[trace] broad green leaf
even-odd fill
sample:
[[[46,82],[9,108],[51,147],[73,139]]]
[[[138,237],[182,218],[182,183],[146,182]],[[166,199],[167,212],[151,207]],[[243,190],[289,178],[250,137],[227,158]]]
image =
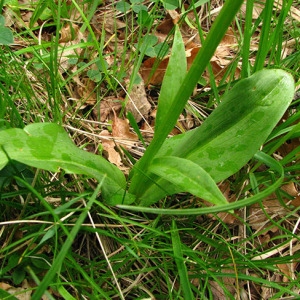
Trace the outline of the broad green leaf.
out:
[[[291,75],[281,70],[261,70],[248,78],[240,81],[223,97],[222,102],[206,120],[201,126],[196,129],[169,139],[164,144],[157,155],[157,157],[169,156],[175,156],[185,158],[192,161],[202,167],[217,182],[223,180],[236,172],[250,160],[254,154],[264,142],[267,138],[284,113],[293,98],[294,90],[294,81]],[[141,204],[146,206],[157,201],[166,194],[159,186],[165,186],[167,181],[152,175],[148,172],[148,180],[145,184],[144,194],[141,198]]]
[[[8,45],[13,43],[14,41],[13,35],[12,31],[8,28],[0,25],[0,45]]]
[[[121,12],[123,13],[127,13],[130,10],[131,6],[130,4],[125,1],[120,1],[116,3],[116,9]]]
[[[87,75],[92,81],[96,82],[100,82],[102,79],[102,75],[100,70],[96,70],[92,69],[87,71]]]
[[[124,195],[124,190],[126,186],[126,182],[125,177],[119,169],[101,157],[87,152],[76,147],[70,139],[64,129],[57,124],[45,123],[38,123],[32,124],[23,129],[13,128],[0,131],[0,168],[2,168],[7,164],[9,160],[14,160],[30,166],[55,172],[64,169],[67,173],[84,174],[96,178],[99,182],[104,180],[102,192],[104,198],[112,204],[122,203],[122,199]],[[128,194],[125,202],[132,202],[132,199]]]
[[[141,26],[149,27],[153,21],[153,19],[146,10],[140,10],[138,13],[137,23]],[[146,55],[148,55],[147,53]]]
[[[143,11],[147,12],[148,9],[147,6],[140,4],[136,4],[132,6],[132,10],[136,13],[141,13],[139,12]]]
[[[279,70],[263,70],[258,72],[246,79],[240,81],[223,97],[222,102],[206,120],[201,126],[194,130],[167,140],[161,151],[157,156],[166,155],[173,155],[186,158],[202,166],[212,177],[216,181],[223,180],[238,171],[254,154],[267,138],[281,118],[291,102],[294,94],[294,81],[292,76],[284,71]]]
[[[264,199],[272,193],[276,191],[282,184],[284,177],[284,170],[280,162],[276,161],[275,159],[263,152],[258,151],[254,156],[255,159],[268,166],[279,175],[275,182],[272,182],[267,188],[262,190],[257,194],[251,197],[243,199],[233,202],[222,205],[207,207],[198,208],[178,209],[179,208],[173,209],[157,208],[147,207],[148,203],[147,204],[145,200],[145,206],[122,205],[118,205],[118,207],[125,210],[148,213],[177,216],[202,215],[207,214],[216,213],[233,210],[246,207],[258,202]]]
[[[179,1],[177,0],[162,0],[162,2],[164,6],[165,9],[168,10],[174,10],[178,8],[179,6]]]
[[[26,276],[26,273],[23,267],[19,267],[15,269],[12,273],[12,278],[14,285],[18,285],[22,283]]]
[[[149,171],[165,179],[173,184],[178,190],[176,192],[188,192],[201,198],[213,204],[217,205],[228,204],[226,199],[221,192],[214,181],[206,171],[198,165],[187,159],[169,156],[165,156],[154,159],[149,169]],[[168,192],[168,184],[161,187]],[[174,190],[172,189],[170,194],[174,194]]]
[[[0,27],[6,26],[5,25],[5,20],[4,16],[0,15]]]

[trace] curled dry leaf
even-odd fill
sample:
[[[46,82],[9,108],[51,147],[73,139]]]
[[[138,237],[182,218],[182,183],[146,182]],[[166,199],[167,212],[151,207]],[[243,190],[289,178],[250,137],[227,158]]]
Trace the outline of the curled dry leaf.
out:
[[[237,41],[233,29],[230,27],[222,40],[220,44],[217,48],[215,53],[211,60],[212,69],[215,76],[216,81],[220,81],[223,77],[226,71],[232,60],[232,53],[237,45]],[[168,66],[169,58],[168,56],[159,62],[156,58],[150,58],[145,61],[140,69],[141,76],[146,84],[158,85],[162,83],[167,66]],[[193,42],[189,42],[186,46],[186,50],[187,68],[189,70],[191,66],[201,47]],[[240,70],[237,68],[235,72],[236,77],[239,77]],[[208,80],[209,76],[206,74],[202,75]]]
[[[80,81],[80,85],[77,85],[76,87],[76,91],[81,99],[80,103],[81,107],[82,108],[83,108],[88,105],[93,105],[96,103],[96,99],[95,86],[96,88],[95,82],[88,78],[82,78]]]
[[[79,26],[73,23],[71,23],[69,22],[65,24],[60,31],[60,37],[59,42],[62,43],[66,43],[72,41],[78,37],[79,31]]]
[[[137,135],[131,132],[128,121],[123,119],[119,118],[115,115],[113,120],[112,131],[112,135],[106,130],[102,131],[100,135],[102,136],[101,141],[102,146],[104,151],[104,155],[109,161],[117,166],[125,172],[128,170],[123,164],[121,154],[116,149],[121,139],[134,141],[138,141]],[[122,142],[122,146],[127,148],[129,148],[125,146]]]
[[[117,138],[121,138],[126,139],[137,141],[138,140],[137,135],[131,132],[130,131],[130,127],[127,119],[125,120],[118,118],[115,114],[112,128],[112,135]]]
[[[132,113],[136,121],[136,122],[140,122],[144,116],[147,116],[151,108],[151,105],[148,100],[146,94],[145,89],[145,85],[143,80],[141,80],[139,84],[134,84],[131,89],[129,93],[129,98],[126,104],[126,109]],[[126,88],[128,89],[130,84],[129,79],[125,80],[126,84]]]
[[[120,111],[122,107],[120,99],[113,97],[107,97],[103,99],[102,99],[99,104],[98,103],[94,109],[93,108],[93,113],[96,119],[102,121],[100,122],[105,122],[109,120],[113,119],[114,115]]]
[[[103,149],[104,155],[107,159],[110,162],[119,167],[123,166],[122,165],[122,162],[121,157],[119,152],[115,150],[116,145],[114,141],[109,139],[105,139],[103,138],[102,137],[101,142]],[[104,137],[104,136],[111,137],[111,135],[108,130],[103,130],[100,135]]]

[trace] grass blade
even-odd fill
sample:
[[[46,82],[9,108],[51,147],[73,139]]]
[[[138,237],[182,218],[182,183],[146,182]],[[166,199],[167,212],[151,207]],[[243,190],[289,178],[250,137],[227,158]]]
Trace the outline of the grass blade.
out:
[[[175,263],[176,263],[180,280],[180,287],[182,288],[184,299],[188,299],[190,300],[194,299],[194,297],[192,291],[190,282],[188,277],[188,273],[184,260],[181,246],[181,242],[175,220],[173,218],[172,223],[172,232],[171,230],[172,243],[173,251],[175,259]]]
[[[91,208],[100,190],[103,181],[98,184],[98,185],[93,194],[90,198],[85,209],[80,215],[77,220],[74,226],[69,234],[67,239],[63,245],[61,250],[54,261],[50,269],[47,273],[39,286],[33,295],[31,299],[34,300],[40,300],[44,293],[51,283],[53,279],[60,271],[63,261],[72,245],[73,242],[82,224],[85,220],[87,216],[88,212]]]

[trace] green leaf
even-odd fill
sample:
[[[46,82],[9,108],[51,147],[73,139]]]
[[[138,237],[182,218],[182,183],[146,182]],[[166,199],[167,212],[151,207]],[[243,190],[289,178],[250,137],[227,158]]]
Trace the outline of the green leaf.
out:
[[[217,205],[228,204],[226,199],[221,192],[214,181],[206,171],[198,165],[186,159],[175,157],[166,157],[162,157],[154,159],[149,169],[149,171],[163,178],[172,183],[174,185],[168,185],[161,187],[164,189],[170,194],[174,194],[180,192],[188,192],[213,204]],[[175,186],[175,190],[168,190],[174,186]]]
[[[250,77],[239,82],[223,97],[222,102],[206,120],[201,126],[194,130],[176,136],[167,140],[158,153],[156,157],[171,156],[175,156],[185,158],[200,166],[207,172],[208,172],[215,182],[223,180],[235,173],[251,159],[254,154],[265,141],[282,116],[292,100],[294,92],[294,81],[291,75],[282,70],[263,70],[256,73]],[[146,206],[156,202],[167,194],[160,188],[170,184],[165,179],[151,176],[149,171],[147,185],[144,189],[141,199],[141,204]]]
[[[145,26],[146,27],[150,26],[153,20],[152,18],[146,10],[140,10],[138,13],[137,23],[141,26]]]
[[[157,113],[156,118],[156,122],[155,135],[157,136],[161,135],[166,131],[165,127],[169,120],[164,119],[166,114],[174,104],[175,100],[175,96],[180,88],[183,81],[185,77],[187,71],[187,67],[185,49],[184,43],[179,29],[178,25],[176,25],[175,35],[170,58],[168,65],[163,81],[159,98]],[[176,85],[173,84],[176,83]]]
[[[67,173],[82,174],[96,178],[99,182],[104,180],[102,192],[103,197],[110,203],[114,204],[133,201],[133,197],[129,195],[124,199],[126,183],[125,177],[119,169],[101,157],[77,148],[69,138],[63,128],[56,124],[46,123],[37,123],[25,127],[24,130],[15,128],[0,131],[0,168],[3,168],[12,159],[30,166],[55,172],[64,169]]]
[[[88,70],[87,72],[87,76],[93,81],[96,82],[100,82],[102,79],[102,75],[100,71],[98,70],[90,69],[92,70]]]
[[[142,43],[139,50],[140,50],[141,53],[146,53],[144,54],[148,55],[149,49],[154,52],[153,46],[158,42],[158,38],[154,35],[149,34],[145,35],[142,41]]]
[[[0,26],[0,44],[4,45],[8,45],[13,43],[14,41],[13,35],[12,31],[8,28],[3,26]]]
[[[149,147],[155,147],[155,144],[159,144],[158,148],[162,145],[166,137],[166,133],[171,130],[169,123],[176,122],[177,117],[175,114],[171,117],[175,120],[166,120],[165,116],[172,106],[173,107],[176,100],[175,96],[186,74],[187,69],[185,51],[184,45],[178,25],[177,24],[175,32],[172,50],[167,69],[163,81],[159,98],[156,120],[154,138]],[[146,155],[151,154],[152,150],[148,147],[144,157],[136,164],[136,170],[141,170],[145,171],[147,169],[147,165],[152,161]],[[130,188],[135,189],[136,185],[142,189],[140,183],[141,175],[137,172],[133,180]]]
[[[178,8],[179,6],[179,1],[177,0],[162,0],[162,2],[164,6],[165,9],[168,10],[174,10]]]
[[[17,300],[19,299],[14,296],[10,294],[4,290],[0,288],[0,299],[7,300]]]
[[[167,43],[163,42],[158,44],[153,47],[156,54],[156,56],[161,58],[166,56],[169,50],[169,45]]]
[[[57,230],[55,227],[53,227],[49,229],[42,238],[40,242],[39,241],[39,245],[43,244],[46,241],[52,238],[55,234]]]
[[[16,285],[18,285],[22,283],[26,276],[26,273],[23,267],[19,267],[21,268],[17,268],[13,271],[12,276],[13,283]]]
[[[5,20],[4,16],[0,15],[0,27],[4,27],[5,25]]]
[[[133,11],[136,13],[140,13],[142,11],[147,12],[147,8],[148,10],[147,6],[140,4],[136,4],[132,6]]]
[[[116,9],[121,12],[124,13],[128,12],[130,10],[131,6],[130,4],[125,1],[119,1],[121,2],[117,2],[116,5]]]
[[[205,169],[212,177],[217,182],[222,180],[230,176],[239,170],[254,154],[264,142],[283,115],[293,98],[294,92],[294,81],[292,76],[285,71],[277,69],[278,70],[263,70],[258,72],[246,79],[240,81],[222,98],[222,102],[205,121],[201,126],[196,129],[167,140],[157,156],[172,155],[186,158],[196,163]]]
[[[48,255],[40,254],[35,254],[35,255],[30,257],[30,258],[32,265],[41,270],[49,270],[51,266],[51,263],[49,261],[49,257],[46,256]]]
[[[118,205],[118,207],[125,210],[155,214],[178,216],[201,215],[207,214],[216,213],[233,210],[246,207],[258,202],[264,199],[279,188],[281,187],[284,177],[284,170],[280,162],[276,161],[276,160],[265,153],[258,151],[254,156],[257,160],[271,168],[272,172],[274,171],[279,174],[279,178],[274,182],[272,182],[270,186],[251,197],[243,199],[233,202],[222,205],[200,208],[178,209],[172,209],[157,208],[147,207],[148,204],[145,200],[145,206]]]

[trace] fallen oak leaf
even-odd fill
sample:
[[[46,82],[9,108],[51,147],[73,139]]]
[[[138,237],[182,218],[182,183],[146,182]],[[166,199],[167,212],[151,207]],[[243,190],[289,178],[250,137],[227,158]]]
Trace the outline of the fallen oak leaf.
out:
[[[137,123],[141,121],[149,112],[151,108],[151,105],[148,100],[146,94],[144,81],[142,78],[138,84],[134,84],[129,92],[129,98],[126,104],[126,110],[132,113]],[[130,87],[130,81],[129,79],[125,79],[126,87],[127,91]]]
[[[108,161],[119,167],[123,166],[122,165],[122,160],[119,152],[115,150],[115,145],[116,147],[115,141],[108,139],[103,139],[105,138],[101,139],[101,144],[103,148],[104,155]],[[111,137],[111,135],[108,130],[105,130],[101,132],[101,136],[104,136]]]
[[[114,114],[120,111],[122,107],[121,101],[123,101],[118,98],[114,97],[107,97],[103,99],[96,106],[93,110],[93,114],[95,118],[95,119],[99,120],[99,118],[101,122],[105,122],[112,119],[114,116]]]
[[[125,120],[122,119],[117,117],[116,114],[115,114],[112,126],[112,136],[118,138],[122,138],[132,140],[136,140],[137,142],[138,138],[137,135],[131,132],[130,133],[130,128],[129,123],[127,119]]]

